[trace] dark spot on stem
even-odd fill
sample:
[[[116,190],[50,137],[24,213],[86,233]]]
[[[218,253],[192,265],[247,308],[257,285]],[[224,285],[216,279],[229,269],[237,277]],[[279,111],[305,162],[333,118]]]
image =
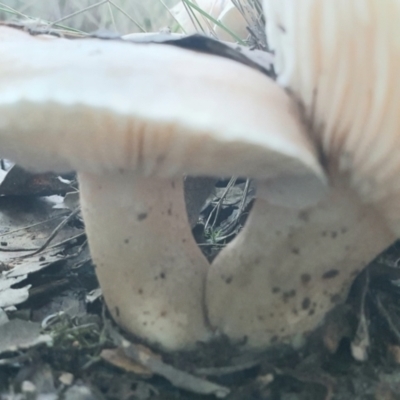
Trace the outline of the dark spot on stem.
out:
[[[311,303],[310,299],[307,297],[303,299],[302,304],[302,309],[305,310],[309,308]]]
[[[292,247],[292,254],[299,255],[300,254],[300,250],[298,248],[294,247],[293,249]]]
[[[141,221],[147,218],[148,214],[146,213],[139,213],[137,216],[138,221]]]
[[[338,274],[339,276],[339,271],[335,269],[331,269],[333,270],[330,270],[324,273],[322,276],[323,279],[331,279],[337,276]]]
[[[301,282],[304,284],[308,284],[311,280],[311,275],[306,273],[300,276]]]
[[[286,30],[284,26],[280,24],[277,25],[277,26],[279,30],[283,33],[286,33]]]
[[[115,307],[115,313],[118,318],[120,316],[120,312],[118,307]]]
[[[125,245],[126,244],[129,244],[129,240],[130,241],[128,238],[124,240]]]
[[[296,293],[297,292],[293,289],[287,292],[284,292],[282,296],[283,300],[285,303],[291,298],[295,297]]]
[[[306,222],[310,221],[309,220],[309,213],[306,211],[302,211],[298,214],[298,218],[303,221]]]
[[[278,287],[273,287],[272,289],[272,293],[274,293],[275,294],[280,292],[280,288]]]

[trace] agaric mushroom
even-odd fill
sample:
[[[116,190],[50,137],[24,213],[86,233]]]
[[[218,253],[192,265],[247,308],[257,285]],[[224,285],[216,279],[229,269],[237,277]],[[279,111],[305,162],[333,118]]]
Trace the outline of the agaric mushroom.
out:
[[[211,324],[232,338],[239,339],[247,336],[249,346],[264,347],[275,342],[301,343],[306,333],[313,330],[337,302],[344,299],[356,274],[375,256],[400,236],[400,159],[397,155],[400,138],[400,120],[398,112],[400,97],[400,88],[392,82],[400,65],[398,22],[400,15],[400,2],[391,0],[383,2],[378,0],[365,2],[264,0],[267,28],[267,38],[276,55],[275,65],[279,82],[300,102],[314,140],[321,152],[331,183],[330,195],[320,205],[299,212],[269,205],[261,200],[257,201],[243,232],[216,259],[208,276],[207,293],[207,305]]]
[[[247,22],[242,14],[236,6],[232,2],[228,2],[218,17],[218,19],[222,25],[228,28],[238,37],[242,39],[246,39],[249,35],[247,28]],[[235,41],[231,34],[216,24],[214,28],[216,35],[218,39],[228,41]]]
[[[298,112],[284,91],[259,71],[227,59],[160,44],[135,44],[118,41],[91,39],[70,40],[41,35],[34,37],[22,31],[2,26],[0,32],[1,81],[0,86],[0,154],[27,168],[39,171],[77,170],[80,185],[82,209],[92,256],[107,305],[116,322],[129,332],[169,350],[189,348],[199,340],[206,340],[212,333],[207,323],[204,297],[206,276],[209,266],[193,239],[186,215],[181,175],[249,176],[269,184],[268,197],[279,195],[281,177],[290,177],[293,182],[302,181],[307,200],[317,201],[325,190],[325,180],[314,149],[301,124]],[[186,68],[177,68],[177,61]]]
[[[231,0],[198,0],[193,2],[212,17],[218,20],[238,37],[244,39],[248,36],[247,23],[245,19],[238,9],[234,5]],[[196,10],[192,16],[188,11],[188,7],[181,1],[170,10],[176,19],[187,34],[193,34],[199,32],[203,32],[207,34],[215,34],[219,40],[232,41],[236,40],[225,30],[216,25],[211,21]]]

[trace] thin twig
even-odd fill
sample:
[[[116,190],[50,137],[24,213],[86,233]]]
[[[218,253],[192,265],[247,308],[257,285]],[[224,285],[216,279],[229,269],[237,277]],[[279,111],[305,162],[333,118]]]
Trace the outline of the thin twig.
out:
[[[182,0],[185,2],[191,7],[193,8],[201,14],[211,21],[216,25],[225,31],[233,37],[238,43],[242,45],[246,45],[245,42],[232,31],[224,25],[219,21],[214,18],[210,15],[205,12],[198,6],[191,1],[189,0]]]
[[[186,34],[186,30],[184,28],[180,23],[172,12],[170,8],[165,4],[164,0],[158,0],[163,6],[170,15],[178,25],[178,26],[184,34]]]
[[[33,253],[25,254],[19,258],[24,258],[31,257],[39,253],[44,250],[60,231],[72,218],[76,216],[80,210],[80,207],[78,207],[73,211],[59,224],[55,227],[53,231],[43,244],[39,247],[33,248],[0,248],[0,251],[7,252],[33,251]],[[69,238],[62,242],[58,243],[52,247],[60,246],[60,245],[70,241],[83,235],[85,233],[81,233],[71,238]]]
[[[77,207],[74,211],[72,211],[70,215],[65,218],[53,231],[46,241],[37,249],[33,252],[29,254],[19,257],[21,258],[25,258],[33,256],[39,253],[45,249],[58,233],[67,223],[79,213],[81,207]],[[74,238],[69,238],[68,241],[70,241]],[[83,234],[80,234],[76,236],[78,237]],[[60,244],[59,242],[58,247]]]
[[[100,6],[104,4],[108,3],[109,0],[103,0],[99,2],[92,5],[88,6],[83,9],[77,11],[61,18],[51,23],[50,26],[53,26],[60,23],[61,22],[78,15],[89,10]]]
[[[204,230],[205,232],[209,227],[210,221],[214,211],[216,212],[211,228],[212,230],[214,227],[216,222],[219,215],[221,205],[227,194],[232,187],[233,187],[236,182],[237,178],[236,177],[232,177],[228,183],[223,193],[218,201],[216,205],[210,213],[205,225]]]
[[[221,229],[221,234],[226,236],[222,236],[225,238],[231,235],[232,230],[235,230],[234,234],[238,233],[236,228],[239,223],[239,221],[243,214],[249,190],[250,185],[250,181],[251,180],[247,179],[245,185],[240,203],[235,217],[233,221],[232,221],[226,226]],[[222,240],[222,238],[221,237],[217,238]]]
[[[59,215],[37,223],[25,226],[25,227],[20,228],[10,231],[0,234],[0,237],[8,236],[8,235],[16,233],[20,231],[27,230],[33,227],[41,225],[52,221],[63,217],[65,216],[65,213]]]
[[[114,1],[108,0],[107,0],[109,3],[117,9],[124,15],[132,22],[143,32],[145,33],[146,31],[146,29],[144,28],[135,20],[124,10],[113,2]]]

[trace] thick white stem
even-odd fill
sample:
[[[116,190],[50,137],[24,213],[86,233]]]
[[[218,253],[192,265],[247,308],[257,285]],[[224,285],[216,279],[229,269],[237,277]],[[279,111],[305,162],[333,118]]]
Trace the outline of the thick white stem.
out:
[[[271,205],[262,199],[257,200],[245,227],[235,240],[222,251],[210,268],[206,290],[206,301],[211,325],[234,340],[247,339],[248,347],[261,348],[277,343],[289,343],[294,346],[302,344],[306,334],[316,328],[323,320],[327,312],[346,298],[352,282],[360,270],[395,239],[377,212],[361,203],[352,191],[336,184],[327,199],[317,206],[305,211],[300,211]]]
[[[139,177],[121,170],[119,173],[105,175],[79,174],[80,191],[82,211],[91,252],[100,284],[108,307],[116,322],[126,330],[146,340],[170,350],[190,348],[195,345],[196,341],[207,340],[210,331],[207,327],[204,310],[204,291],[205,279],[209,265],[193,239],[187,217],[183,194],[183,179],[174,180]]]

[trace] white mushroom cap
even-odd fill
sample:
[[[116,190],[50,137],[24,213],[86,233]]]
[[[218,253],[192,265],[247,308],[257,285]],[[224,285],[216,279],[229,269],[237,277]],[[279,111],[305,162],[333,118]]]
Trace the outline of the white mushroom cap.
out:
[[[244,17],[230,0],[198,0],[194,2],[205,12],[215,19],[220,21],[226,27],[240,38],[244,39],[248,36],[247,23]],[[192,34],[197,32],[216,35],[218,39],[228,41],[234,41],[234,37],[225,30],[221,28],[197,11],[194,11],[194,15],[189,14],[182,1],[175,5],[171,10],[176,19],[184,30],[186,34]]]
[[[16,29],[1,26],[0,31],[2,65],[0,85],[1,152],[21,165],[38,170],[77,170],[95,173],[115,170],[119,168],[139,171],[145,175],[180,176],[184,173],[191,175],[247,176],[264,180],[283,175],[306,175],[310,171],[320,179],[323,175],[311,143],[304,132],[296,110],[284,92],[258,71],[227,59],[180,49],[173,46],[154,44],[137,44],[93,39],[71,40],[32,36]],[[274,126],[274,133],[279,131],[279,135],[269,133],[268,126]],[[180,63],[186,68],[178,68]]]
[[[8,27],[0,27],[0,56],[2,60],[0,84],[0,154],[28,168],[39,170],[77,170],[80,182],[82,208],[92,255],[107,304],[116,321],[127,330],[167,349],[189,348],[198,340],[206,340],[210,334],[204,310],[205,280],[209,265],[193,240],[186,217],[181,175],[249,176],[269,183],[274,198],[274,182],[289,176],[304,180],[307,200],[318,201],[325,191],[325,179],[315,151],[305,132],[297,110],[283,90],[260,72],[230,60],[159,44],[140,44],[92,39],[71,40],[31,35]],[[306,183],[311,183],[312,190],[308,190]]]
[[[194,13],[195,17],[189,14],[185,5],[182,0],[171,9],[172,13],[181,26],[185,31],[186,34],[192,34],[200,31],[203,29],[208,33],[213,25],[211,21],[203,16],[202,14],[196,11]],[[195,4],[199,6],[202,10],[214,18],[218,18],[218,17],[226,6],[232,0],[203,0],[197,1],[195,0]],[[200,26],[197,25],[200,23]]]
[[[219,16],[218,19],[222,24],[234,33],[237,37],[245,39],[249,34],[247,30],[247,22],[237,7],[230,1],[225,7]],[[219,40],[233,41],[232,36],[222,28],[216,25],[215,28],[215,32]]]

